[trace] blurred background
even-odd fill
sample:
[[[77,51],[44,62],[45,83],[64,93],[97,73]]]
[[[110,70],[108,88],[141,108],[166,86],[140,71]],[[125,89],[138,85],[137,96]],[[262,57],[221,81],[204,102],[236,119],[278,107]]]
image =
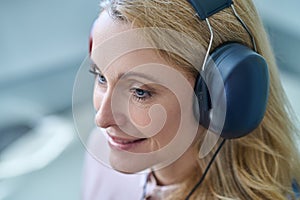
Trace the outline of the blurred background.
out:
[[[14,0],[0,0],[0,140],[0,200],[54,200],[79,200],[85,150],[76,133],[72,116],[72,91],[76,73],[88,52],[88,40],[90,28],[99,11],[99,0],[66,0],[60,1],[30,0],[26,1]],[[300,92],[298,88],[300,84],[300,58],[299,54],[300,48],[300,14],[297,9],[300,5],[299,0],[288,0],[284,2],[277,0],[254,0],[257,6],[270,37],[277,58],[284,87],[292,105],[300,117]],[[86,99],[82,98],[78,102],[84,116]]]

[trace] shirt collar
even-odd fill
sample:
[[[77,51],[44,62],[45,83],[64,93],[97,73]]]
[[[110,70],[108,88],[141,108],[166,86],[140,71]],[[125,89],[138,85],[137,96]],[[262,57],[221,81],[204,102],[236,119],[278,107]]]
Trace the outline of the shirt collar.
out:
[[[145,199],[148,200],[159,200],[164,199],[169,195],[175,190],[179,187],[177,184],[162,186],[158,185],[155,177],[153,172],[152,171],[147,175],[146,180],[146,181],[144,184],[144,189]]]

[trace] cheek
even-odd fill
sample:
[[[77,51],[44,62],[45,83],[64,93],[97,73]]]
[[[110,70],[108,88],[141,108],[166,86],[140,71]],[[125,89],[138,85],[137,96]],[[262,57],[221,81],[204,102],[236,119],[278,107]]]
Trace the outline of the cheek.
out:
[[[173,96],[163,103],[162,106],[164,106],[167,116],[164,123],[163,128],[154,136],[152,138],[155,142],[155,143],[159,144],[160,148],[161,148],[169,144],[174,138],[177,134],[181,134],[183,133],[179,133],[179,128],[181,121],[181,112],[180,105],[175,95],[171,95]]]
[[[133,104],[129,104],[129,110],[131,123],[134,124],[137,129],[145,135],[152,138],[160,146],[164,146],[170,142],[175,136],[178,132],[179,125],[181,121],[181,112],[180,105],[176,98],[176,96],[172,94],[173,95],[168,95],[158,101],[155,101],[152,105],[148,105],[144,107]]]
[[[166,105],[165,106],[167,113],[167,117],[164,126],[163,131],[162,129],[163,134],[167,135],[172,138],[177,134],[179,125],[181,121],[181,111],[180,106],[177,100],[175,98],[172,102],[171,100],[170,103]]]
[[[131,122],[137,126],[144,127],[148,125],[151,123],[151,119],[149,115],[149,108],[150,110],[151,106],[148,107],[138,106],[134,104],[130,103],[129,106],[129,117]]]

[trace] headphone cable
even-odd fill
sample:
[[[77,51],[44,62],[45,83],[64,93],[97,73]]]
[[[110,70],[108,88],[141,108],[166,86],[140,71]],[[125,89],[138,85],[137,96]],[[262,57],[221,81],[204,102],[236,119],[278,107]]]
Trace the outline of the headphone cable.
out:
[[[224,138],[218,147],[216,151],[213,155],[203,174],[199,180],[190,192],[185,199],[185,200],[189,200],[192,195],[196,190],[202,183],[210,168],[216,157],[225,143],[226,139],[225,140]]]

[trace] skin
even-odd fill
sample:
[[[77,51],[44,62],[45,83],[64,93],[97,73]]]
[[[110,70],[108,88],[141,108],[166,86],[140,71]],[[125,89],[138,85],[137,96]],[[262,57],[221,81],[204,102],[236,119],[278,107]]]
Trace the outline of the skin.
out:
[[[151,49],[142,49],[129,52],[106,64],[101,63],[97,58],[101,57],[106,58],[112,48],[108,48],[100,54],[96,51],[98,46],[113,36],[131,29],[130,25],[123,22],[119,22],[111,18],[105,10],[100,15],[95,24],[93,31],[93,43],[91,57],[95,62],[91,70],[96,74],[93,101],[96,112],[95,121],[97,126],[105,130],[111,150],[110,155],[110,163],[113,168],[119,171],[127,173],[134,173],[147,168],[151,168],[155,169],[155,165],[167,159],[169,155],[156,156],[141,160],[129,157],[140,154],[144,155],[153,152],[157,152],[167,146],[176,138],[176,134],[184,136],[193,127],[198,126],[198,134],[204,130],[194,120],[192,106],[187,106],[183,111],[180,105],[191,105],[193,92],[194,78],[172,66],[157,54],[155,50]],[[197,156],[197,151],[192,145],[177,159],[169,165],[161,169],[155,171],[155,175],[159,184],[164,185],[172,184],[180,182],[187,174],[197,166],[195,156]],[[182,82],[186,81],[191,89],[182,88]],[[183,129],[179,129],[179,125],[183,118]],[[173,92],[177,88],[179,92]],[[146,160],[151,160],[148,164]]]

